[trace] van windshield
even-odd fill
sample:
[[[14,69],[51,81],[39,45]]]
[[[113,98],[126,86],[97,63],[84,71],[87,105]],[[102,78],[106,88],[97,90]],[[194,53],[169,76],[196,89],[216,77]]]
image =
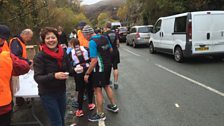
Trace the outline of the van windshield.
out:
[[[113,25],[112,27],[112,31],[113,30],[119,29],[117,28],[120,27],[120,25]]]
[[[140,27],[138,30],[139,33],[147,33],[152,32],[152,27]]]

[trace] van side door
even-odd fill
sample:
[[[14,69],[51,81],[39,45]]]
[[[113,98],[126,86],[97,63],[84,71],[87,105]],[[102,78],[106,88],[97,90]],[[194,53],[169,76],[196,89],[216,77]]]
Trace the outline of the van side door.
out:
[[[160,34],[161,40],[160,45],[161,43],[160,47],[162,48],[162,51],[167,53],[172,54],[173,52],[174,45],[173,38],[172,34],[174,30],[174,18],[167,18],[169,19],[164,19],[161,25],[161,29]]]
[[[152,42],[153,42],[155,48],[160,48],[161,34],[161,25],[162,21],[160,18],[155,24],[153,28],[152,38]]]

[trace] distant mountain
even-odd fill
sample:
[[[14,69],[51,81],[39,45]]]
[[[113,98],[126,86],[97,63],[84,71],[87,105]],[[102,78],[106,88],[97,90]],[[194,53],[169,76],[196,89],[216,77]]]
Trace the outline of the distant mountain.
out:
[[[99,2],[91,5],[84,5],[82,6],[84,9],[86,16],[92,21],[93,21],[97,18],[100,13],[104,12],[108,12],[112,15],[113,19],[118,19],[118,17],[116,15],[118,9],[124,2],[125,4],[125,0],[103,0]]]

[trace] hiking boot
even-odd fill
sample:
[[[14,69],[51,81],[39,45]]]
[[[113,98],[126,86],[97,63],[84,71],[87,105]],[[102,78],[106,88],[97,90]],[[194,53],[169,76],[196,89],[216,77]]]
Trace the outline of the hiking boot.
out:
[[[119,111],[119,107],[118,109],[117,105],[108,104],[106,109],[112,112],[117,113]]]
[[[102,121],[106,120],[106,117],[104,113],[98,114],[96,113],[94,114],[90,116],[89,116],[88,120],[92,122]]]
[[[88,104],[88,107],[90,111],[93,110],[94,110],[95,106],[95,104],[91,103],[93,104]]]
[[[114,89],[118,89],[119,85],[118,87],[118,84],[114,84]]]
[[[76,110],[75,115],[77,116],[75,117],[80,117],[84,115],[83,110]]]

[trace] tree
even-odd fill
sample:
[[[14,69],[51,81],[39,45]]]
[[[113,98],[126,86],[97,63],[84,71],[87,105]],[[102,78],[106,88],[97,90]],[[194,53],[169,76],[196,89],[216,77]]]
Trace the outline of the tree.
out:
[[[79,21],[77,20],[86,20],[88,21],[85,15],[81,14],[83,18],[80,19],[79,15],[81,12],[79,0],[0,0],[0,22],[1,24],[5,24],[9,26],[12,33],[12,35],[20,33],[23,29],[27,28],[31,28],[34,32],[34,41],[38,39],[39,37],[39,33],[40,29],[46,26],[51,26],[56,27],[59,25],[63,26],[65,30],[70,32]],[[35,44],[33,43],[31,42],[31,44]]]
[[[119,17],[121,21],[126,21],[127,20],[128,8],[126,4],[125,4],[119,8],[117,12],[117,16]]]
[[[127,17],[129,24],[129,25],[146,24],[154,24],[154,23],[159,17],[172,15],[175,14],[186,12],[196,11],[211,10],[223,10],[224,8],[224,1],[216,0],[127,0],[125,6],[127,6]],[[119,10],[119,11],[120,19],[123,19],[122,10],[123,9]]]
[[[101,13],[100,13],[97,18],[98,23],[98,27],[104,27],[107,22],[110,21],[111,21],[111,17],[110,17],[109,13],[105,12]]]

